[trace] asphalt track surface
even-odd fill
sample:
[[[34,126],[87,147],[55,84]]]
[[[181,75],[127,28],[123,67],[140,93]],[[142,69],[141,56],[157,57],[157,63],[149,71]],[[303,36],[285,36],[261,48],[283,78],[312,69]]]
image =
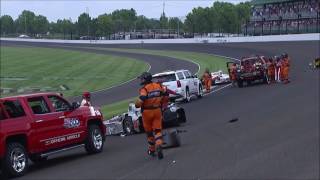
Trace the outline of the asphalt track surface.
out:
[[[211,94],[200,100],[195,100],[190,103],[183,105],[187,114],[187,123],[179,128],[188,132],[181,134],[183,145],[179,148],[164,150],[165,158],[160,161],[146,156],[146,144],[145,135],[141,134],[122,138],[114,136],[107,138],[103,153],[86,157],[84,150],[78,150],[60,155],[39,166],[31,166],[30,173],[19,179],[319,179],[319,84],[320,80],[319,71],[310,69],[308,65],[315,57],[320,55],[319,51],[320,47],[319,42],[308,42],[254,43],[213,44],[148,45],[144,44],[144,48],[153,49],[163,49],[204,52],[229,56],[237,58],[251,54],[261,54],[270,56],[286,52],[291,56],[291,84],[276,84],[266,85],[258,84],[243,88],[227,87]],[[123,48],[137,48],[131,45],[122,45]],[[231,122],[229,121],[235,118],[239,120]]]

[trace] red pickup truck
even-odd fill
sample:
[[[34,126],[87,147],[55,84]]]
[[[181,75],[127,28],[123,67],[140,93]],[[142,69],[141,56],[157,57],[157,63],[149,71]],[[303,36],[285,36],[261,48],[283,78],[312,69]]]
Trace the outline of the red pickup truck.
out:
[[[25,174],[28,168],[28,159],[30,159],[35,163],[45,160],[52,154],[79,147],[84,147],[89,154],[102,152],[106,133],[106,128],[102,121],[103,117],[99,109],[92,107],[84,106],[79,107],[78,103],[71,104],[57,93],[38,93],[36,94],[23,95],[12,97],[0,98],[0,156],[1,166],[3,173],[13,177],[17,176],[21,176]]]

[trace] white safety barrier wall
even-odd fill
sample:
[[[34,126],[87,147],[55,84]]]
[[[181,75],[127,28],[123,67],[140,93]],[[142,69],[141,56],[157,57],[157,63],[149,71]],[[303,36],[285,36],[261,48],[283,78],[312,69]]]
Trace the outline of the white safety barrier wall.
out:
[[[0,40],[11,41],[37,42],[65,43],[93,44],[142,44],[146,43],[151,44],[157,44],[166,43],[164,44],[173,43],[223,43],[246,42],[271,42],[294,41],[320,41],[320,33],[316,33],[312,34],[303,34],[281,35],[258,36],[236,37],[232,37],[210,38],[201,38],[179,39],[154,39],[132,40],[63,40],[41,39],[33,39],[11,38],[0,38]]]

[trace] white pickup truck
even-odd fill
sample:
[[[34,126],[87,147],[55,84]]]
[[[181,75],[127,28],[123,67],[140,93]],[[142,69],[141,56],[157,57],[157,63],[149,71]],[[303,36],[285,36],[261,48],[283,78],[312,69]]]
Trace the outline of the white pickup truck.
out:
[[[179,70],[175,71],[168,71],[156,74],[153,75],[153,81],[156,82],[162,83],[163,86],[165,86],[172,91],[173,91],[177,94],[170,94],[170,97],[176,97],[178,98],[182,96],[185,101],[188,102],[190,101],[192,95],[194,95],[200,98],[203,96],[203,88],[201,82],[196,75],[192,75],[190,71],[188,70]]]

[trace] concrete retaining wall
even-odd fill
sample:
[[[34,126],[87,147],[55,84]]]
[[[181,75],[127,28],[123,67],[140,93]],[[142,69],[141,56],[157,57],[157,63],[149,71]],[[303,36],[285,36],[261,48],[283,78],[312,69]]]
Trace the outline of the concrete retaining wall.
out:
[[[36,42],[40,42],[63,43],[68,43],[91,44],[141,44],[145,43],[154,44],[159,44],[163,43],[167,44],[172,43],[182,43],[180,44],[189,43],[222,43],[245,42],[270,42],[293,41],[320,41],[320,33],[316,33],[312,34],[303,34],[281,35],[260,36],[238,37],[234,37],[212,38],[201,38],[179,39],[155,39],[133,40],[62,40],[40,39],[33,39],[11,38],[0,38],[0,40],[11,41],[15,41]]]

